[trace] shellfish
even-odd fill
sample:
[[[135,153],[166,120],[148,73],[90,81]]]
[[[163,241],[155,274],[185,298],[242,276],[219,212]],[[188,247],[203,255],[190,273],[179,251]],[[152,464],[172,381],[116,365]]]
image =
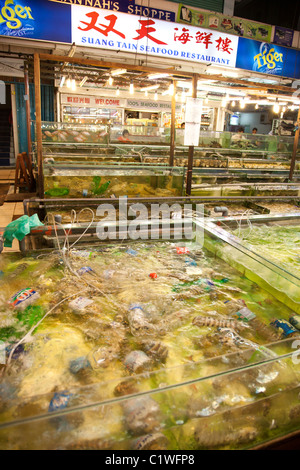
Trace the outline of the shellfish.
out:
[[[278,341],[280,339],[280,335],[275,331],[273,331],[273,330],[258,319],[256,317],[248,322],[248,323],[262,338],[270,342]]]
[[[209,420],[204,426],[202,420],[201,423],[195,430],[194,436],[199,448],[209,449],[213,449],[225,447],[230,445],[231,446],[237,447],[245,443],[248,443],[256,439],[258,431],[255,427],[251,426],[246,426],[239,429],[232,429],[231,426],[227,425],[222,426],[221,424],[213,426],[210,425]]]
[[[198,316],[193,319],[193,324],[200,327],[214,327],[225,328],[229,328],[237,330],[241,330],[243,327],[243,325],[233,320],[222,319],[210,317]]]
[[[124,361],[124,364],[127,370],[132,373],[140,373],[145,370],[149,369],[149,368],[151,364],[151,359],[142,351],[136,350],[127,355]]]
[[[138,392],[138,389],[136,387],[136,383],[135,379],[131,378],[128,379],[121,382],[115,387],[114,391],[114,395],[117,397],[129,395],[133,394]]]
[[[168,356],[168,350],[167,346],[162,343],[158,341],[145,341],[142,343],[142,347],[146,354],[152,358],[154,360],[160,362],[165,362]]]
[[[169,442],[167,438],[161,433],[155,433],[153,434],[149,434],[138,439],[134,441],[132,446],[133,450],[167,450],[167,449]]]
[[[161,426],[161,422],[160,409],[157,403],[152,399],[148,397],[142,397],[138,398],[132,399],[123,404],[123,408],[126,428],[133,434],[136,435],[146,434],[154,432],[159,430]]]
[[[148,321],[142,309],[140,308],[135,308],[129,312],[127,317],[132,335],[136,336],[145,334],[150,333],[150,334],[156,331],[156,327],[150,323]]]
[[[289,411],[289,416],[290,420],[294,420],[292,421],[299,420],[300,418],[300,405],[296,405],[295,407],[291,408],[290,413]]]
[[[118,356],[118,352],[115,348],[111,348],[101,347],[96,350],[95,350],[88,354],[87,358],[90,365],[91,365],[92,369],[97,369],[101,367],[107,368],[106,367]]]
[[[94,439],[92,440],[80,440],[71,444],[68,445],[63,449],[68,450],[72,450],[76,451],[85,450],[110,450],[113,442],[109,441],[100,439]]]

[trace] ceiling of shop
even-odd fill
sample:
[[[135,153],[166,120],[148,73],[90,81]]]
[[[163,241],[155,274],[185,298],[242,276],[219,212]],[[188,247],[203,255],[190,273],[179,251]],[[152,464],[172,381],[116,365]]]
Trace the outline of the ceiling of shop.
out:
[[[188,93],[191,88],[192,74],[197,72],[199,80],[198,85],[199,96],[223,97],[227,95],[229,100],[231,95],[235,96],[244,95],[250,99],[266,97],[266,95],[274,95],[278,97],[291,97],[295,91],[292,87],[292,80],[273,76],[262,76],[261,74],[239,70],[172,60],[168,60],[164,58],[135,55],[131,53],[121,53],[94,49],[60,44],[45,43],[38,41],[14,40],[13,45],[9,39],[2,38],[0,46],[0,60],[6,58],[14,58],[19,61],[23,60],[29,72],[29,76],[32,81],[34,76],[33,59],[33,53],[50,54],[56,56],[71,57],[70,62],[41,60],[41,78],[44,83],[55,83],[57,87],[62,77],[75,79],[77,86],[85,79],[85,87],[94,88],[128,89],[132,80],[136,89],[141,89],[155,85],[159,86],[157,90],[159,94],[166,93],[173,80],[177,80],[180,85],[180,90]],[[151,68],[155,70],[163,69],[169,71],[170,75],[166,77],[153,80],[149,79],[149,72]],[[114,68],[126,68],[126,73],[113,77],[113,84],[109,85],[108,81]],[[97,66],[84,64],[72,63],[75,58],[79,60],[84,59],[97,62]]]

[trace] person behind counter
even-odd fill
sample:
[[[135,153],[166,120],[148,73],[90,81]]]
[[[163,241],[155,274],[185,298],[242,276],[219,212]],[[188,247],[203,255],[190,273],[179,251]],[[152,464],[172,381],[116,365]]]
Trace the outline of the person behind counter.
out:
[[[125,143],[129,143],[133,142],[129,139],[129,131],[125,129],[122,134],[122,135],[118,137],[118,140],[121,142]]]
[[[232,135],[232,141],[235,142],[243,140],[245,140],[245,138],[243,134],[244,134],[244,128],[240,127],[238,130],[237,134]]]
[[[252,142],[252,146],[253,145],[257,147],[262,147],[263,143],[263,142],[259,140],[254,140],[253,138]],[[252,135],[256,135],[258,131],[258,129],[257,128],[253,128],[252,131]]]

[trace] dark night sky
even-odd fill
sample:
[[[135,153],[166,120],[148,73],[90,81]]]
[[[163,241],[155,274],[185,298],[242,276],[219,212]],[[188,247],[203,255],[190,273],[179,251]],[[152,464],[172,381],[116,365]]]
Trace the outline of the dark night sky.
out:
[[[300,0],[246,0],[236,0],[235,5],[234,15],[240,17],[267,23],[270,24],[290,28],[296,30],[300,30]]]

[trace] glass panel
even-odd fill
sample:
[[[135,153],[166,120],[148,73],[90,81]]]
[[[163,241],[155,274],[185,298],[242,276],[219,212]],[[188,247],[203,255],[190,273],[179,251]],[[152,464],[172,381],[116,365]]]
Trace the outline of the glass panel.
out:
[[[27,402],[27,412],[30,408],[38,413],[35,416],[0,426],[0,449],[18,449],[97,450],[232,450],[252,448],[295,431],[299,429],[300,416],[299,397],[299,367],[293,363],[292,357],[281,357],[265,364],[253,365],[242,369],[192,381],[168,388],[162,384],[162,389],[142,393],[135,389],[129,398],[125,396],[108,400],[103,399],[85,406],[82,400],[85,391],[62,392],[39,398],[38,405]],[[44,414],[39,413],[43,406],[49,410]]]
[[[267,258],[261,250],[257,250],[251,245],[247,246],[240,241],[236,236],[211,222],[206,222],[205,227],[207,237],[205,237],[205,246],[211,251],[244,274],[248,278],[262,287],[296,312],[300,314],[300,283],[299,276],[282,269],[278,263]]]
[[[42,135],[44,144],[53,143],[67,144],[70,143],[80,144],[93,143],[108,143],[108,130],[107,126],[99,126],[93,125],[93,126],[81,124],[55,123],[42,123]]]

